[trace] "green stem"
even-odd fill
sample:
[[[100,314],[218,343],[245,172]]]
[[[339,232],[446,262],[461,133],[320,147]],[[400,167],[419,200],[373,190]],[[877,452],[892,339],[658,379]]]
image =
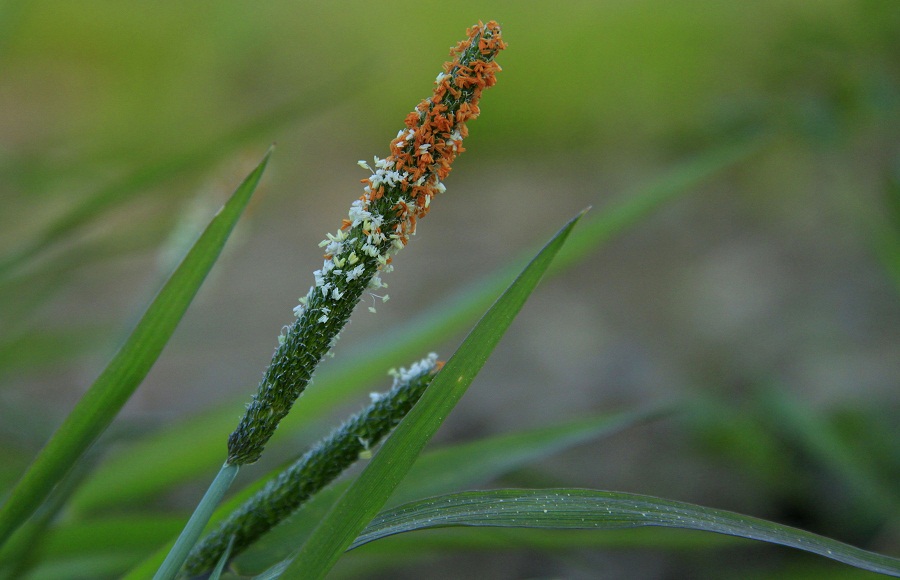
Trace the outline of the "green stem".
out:
[[[178,573],[191,550],[196,543],[216,508],[233,481],[239,470],[239,465],[225,463],[213,481],[162,564],[154,576],[152,580],[172,580]]]

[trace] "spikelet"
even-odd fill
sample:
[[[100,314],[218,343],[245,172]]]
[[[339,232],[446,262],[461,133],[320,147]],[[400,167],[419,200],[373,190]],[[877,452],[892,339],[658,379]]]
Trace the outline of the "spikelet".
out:
[[[446,63],[437,78],[433,95],[420,103],[406,118],[405,127],[390,144],[391,155],[384,159],[374,158],[374,169],[360,162],[373,173],[364,180],[364,193],[351,207],[339,230],[330,235],[320,244],[325,250],[325,260],[322,268],[314,273],[315,283],[294,311],[297,318],[279,338],[279,345],[253,399],[240,423],[228,440],[228,464],[241,465],[256,462],[277,426],[306,387],[319,361],[335,344],[352,311],[365,292],[374,293],[385,286],[380,276],[391,270],[393,256],[406,245],[415,232],[417,223],[430,209],[432,198],[445,190],[442,180],[449,174],[452,162],[463,150],[462,142],[468,133],[466,123],[479,115],[478,103],[484,89],[494,85],[500,67],[493,59],[504,47],[499,26],[493,21],[485,24],[480,23],[467,31],[467,38],[451,50],[452,61]]]

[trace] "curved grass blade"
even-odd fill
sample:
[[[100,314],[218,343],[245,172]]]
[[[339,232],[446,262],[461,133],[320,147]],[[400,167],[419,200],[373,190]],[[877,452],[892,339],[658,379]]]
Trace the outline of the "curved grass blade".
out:
[[[184,523],[184,517],[150,514],[128,514],[85,521],[59,523],[49,528],[39,548],[39,554],[42,561],[49,562],[82,556],[105,555],[116,553],[131,553],[136,561],[146,554],[148,546],[158,545],[177,536]],[[11,540],[0,554],[2,561],[7,562],[6,554],[9,549],[14,548]]]
[[[744,539],[733,536],[662,527],[641,527],[617,529],[614,534],[598,534],[593,530],[559,529],[512,527],[457,526],[431,530],[426,534],[398,534],[381,538],[376,542],[370,542],[349,553],[345,557],[359,556],[361,560],[366,560],[367,553],[379,557],[398,556],[397,563],[402,563],[410,554],[476,551],[540,550],[549,552],[588,548],[619,550],[646,548],[657,550],[674,551],[712,550],[745,545]]]
[[[390,535],[421,529],[457,526],[478,526],[606,530],[645,526],[656,526],[705,531],[773,543],[806,551],[869,571],[900,577],[900,559],[866,551],[816,534],[753,517],[681,502],[634,494],[577,489],[524,490],[507,489],[501,490],[466,492],[436,497],[404,505],[378,515],[351,545],[350,549]]]
[[[714,149],[697,156],[643,187],[624,202],[608,208],[602,207],[600,216],[583,224],[572,236],[551,267],[548,274],[554,274],[581,260],[616,235],[629,229],[678,196],[696,187],[705,180],[741,161],[745,161],[764,147],[770,141],[766,135]]]
[[[396,428],[375,457],[316,528],[285,572],[289,577],[322,578],[331,569],[345,549],[385,503],[408,471],[424,447],[465,392],[536,286],[579,219],[583,216],[583,212],[555,235],[535,257],[481,319],[462,344],[434,379],[419,401]]]
[[[467,489],[494,479],[506,473],[580,444],[613,434],[641,423],[660,417],[666,410],[660,409],[609,414],[569,421],[545,427],[498,435],[471,442],[443,447],[423,454],[418,459],[386,505],[394,505],[415,499]],[[342,482],[319,493],[301,510],[273,530],[233,562],[234,569],[246,575],[257,573],[288,557],[309,534],[350,482]]]
[[[152,367],[221,251],[229,235],[257,186],[271,153],[271,148],[256,169],[248,176],[210,223],[151,304],[124,344],[43,449],[8,497],[0,510],[0,545],[36,510],[52,490],[110,423]]]
[[[463,331],[483,312],[535,252],[531,252],[511,261],[511,265],[478,280],[440,302],[438,306],[391,330],[388,334],[400,338],[394,342],[354,347],[354,360],[338,367],[325,365],[304,394],[303,405],[296,406],[282,422],[272,442],[277,442],[315,424],[331,408],[346,402],[383,374],[386,361],[403,362],[448,336]],[[221,433],[232,430],[234,417],[243,407],[243,400],[234,402],[192,418],[122,450],[120,454],[107,460],[73,498],[70,508],[80,513],[88,513],[109,506],[142,499],[218,468],[221,461]],[[605,242],[635,226],[645,217],[673,199],[759,150],[766,141],[755,140],[704,153],[627,196],[622,201],[602,210],[592,219],[587,218],[572,234],[549,272],[559,272],[559,265],[570,266],[598,249]],[[191,446],[179,445],[184,440],[193,441]],[[133,457],[141,457],[140,465],[134,465]]]
[[[760,390],[758,395],[762,408],[763,415],[780,438],[799,447],[805,456],[819,463],[843,482],[856,500],[857,516],[862,520],[868,516],[882,522],[900,514],[900,489],[884,480],[879,474],[869,457],[859,454],[841,438],[834,425],[818,412],[803,404],[789,390],[776,386]]]

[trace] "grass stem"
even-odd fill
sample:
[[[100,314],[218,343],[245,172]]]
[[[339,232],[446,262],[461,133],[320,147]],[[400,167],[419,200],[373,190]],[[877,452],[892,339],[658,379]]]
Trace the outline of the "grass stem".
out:
[[[195,545],[217,506],[231,485],[239,470],[239,465],[225,463],[222,467],[198,505],[162,564],[154,576],[154,580],[173,580],[178,573],[194,545]]]

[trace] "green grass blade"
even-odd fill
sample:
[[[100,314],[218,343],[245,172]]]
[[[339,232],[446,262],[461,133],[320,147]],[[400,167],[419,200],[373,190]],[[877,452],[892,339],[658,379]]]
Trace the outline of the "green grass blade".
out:
[[[367,560],[366,554],[381,557],[396,555],[398,559],[395,563],[400,564],[412,554],[434,554],[451,552],[480,551],[538,550],[548,552],[588,548],[599,549],[634,549],[645,548],[670,551],[690,551],[719,549],[746,544],[745,540],[733,536],[717,535],[664,527],[647,527],[616,530],[615,534],[598,534],[593,530],[568,530],[529,528],[460,526],[443,528],[439,531],[433,529],[425,534],[399,534],[385,537],[359,547],[345,556]]]
[[[111,422],[146,375],[161,352],[213,264],[256,187],[270,157],[271,149],[258,166],[242,183],[231,198],[214,218],[156,297],[121,348],[46,445],[8,497],[0,510],[0,544],[33,513],[56,485]]]
[[[796,465],[791,461],[792,454],[785,446],[783,440],[761,421],[757,407],[736,400],[731,394],[723,396],[705,394],[691,397],[690,404],[679,417],[683,431],[689,433],[692,446],[706,457],[714,458],[718,465],[727,465],[758,490],[767,489],[769,494],[776,496],[788,496],[805,493],[806,489],[798,489],[800,479],[796,476],[785,477],[786,473],[796,473]]]
[[[372,461],[313,532],[285,573],[290,577],[321,578],[331,569],[345,549],[383,505],[406,474],[424,447],[465,392],[544,274],[582,213],[566,225],[529,264],[483,317],[439,373],[416,405],[398,426]]]
[[[576,263],[618,234],[636,225],[657,210],[711,177],[760,151],[768,142],[768,137],[758,137],[703,153],[665,174],[655,181],[642,187],[639,191],[627,197],[625,202],[606,208],[602,208],[599,218],[588,220],[575,231],[551,267],[549,273],[555,273]]]
[[[299,431],[312,425],[330,409],[361,393],[371,382],[383,375],[386,364],[401,364],[437,342],[470,326],[535,251],[514,260],[512,266],[500,269],[440,301],[440,305],[385,333],[400,339],[392,342],[354,348],[355,359],[339,367],[325,365],[303,397],[303,405],[297,405],[281,424],[272,442],[295,436]],[[239,400],[187,420],[145,440],[129,446],[105,462],[73,499],[69,507],[80,513],[86,513],[127,501],[137,501],[216,469],[219,465],[222,433],[233,429],[235,417],[243,408],[244,400]],[[571,266],[610,239],[636,225],[646,216],[687,191],[759,150],[764,141],[755,140],[737,146],[714,150],[700,155],[599,212],[595,218],[585,218],[558,255],[550,272],[558,272],[557,263]],[[193,441],[191,446],[178,445],[185,440]],[[133,457],[141,457],[141,464],[135,465]]]
[[[61,522],[49,529],[39,549],[41,559],[45,561],[61,560],[70,557],[109,554],[120,552],[146,554],[148,547],[158,545],[177,536],[184,524],[185,518],[166,515],[140,513],[136,514],[120,515],[78,522]],[[4,553],[11,543],[4,547]]]
[[[35,368],[46,369],[75,358],[103,343],[109,335],[110,328],[98,326],[85,327],[41,328],[21,333],[10,340],[0,343],[0,376],[14,372],[18,373]]]
[[[112,506],[138,501],[158,493],[176,484],[188,481],[209,472],[211,478],[217,465],[221,464],[225,438],[234,426],[241,407],[237,404],[226,413],[202,414],[185,423],[168,428],[144,441],[126,445],[124,450],[108,458],[74,496],[69,505],[69,512],[74,515],[85,515]],[[134,463],[135,456],[142,458],[139,464]],[[183,441],[191,441],[191,445],[182,445]]]
[[[833,425],[817,411],[804,404],[787,389],[776,386],[759,392],[762,414],[771,425],[771,429],[802,450],[804,455],[817,461],[844,483],[857,500],[858,517],[862,520],[867,515],[883,520],[900,513],[900,489],[879,478],[877,469],[866,456],[860,454],[842,439]]]
[[[608,414],[569,421],[545,427],[494,436],[467,443],[448,446],[424,453],[416,462],[390,499],[387,505],[394,505],[415,499],[467,489],[492,480],[504,474],[583,443],[607,436],[660,416],[664,411],[657,409]],[[321,492],[288,520],[279,525],[234,561],[234,568],[245,574],[257,573],[288,557],[309,534],[350,482],[342,482]]]
[[[508,489],[459,493],[427,499],[399,507],[377,516],[349,548],[356,547],[383,537],[412,530],[456,526],[481,526],[605,530],[644,526],[656,526],[705,531],[762,541],[799,549],[870,571],[900,577],[900,559],[866,551],[828,538],[772,522],[731,512],[680,502],[633,494],[579,489],[521,490]]]

